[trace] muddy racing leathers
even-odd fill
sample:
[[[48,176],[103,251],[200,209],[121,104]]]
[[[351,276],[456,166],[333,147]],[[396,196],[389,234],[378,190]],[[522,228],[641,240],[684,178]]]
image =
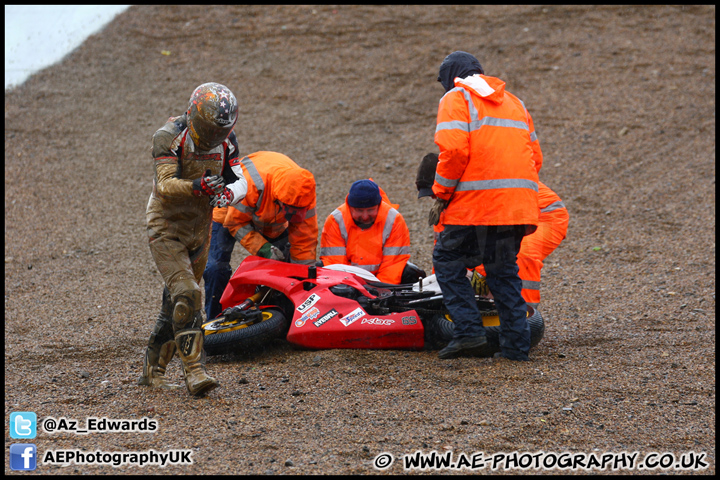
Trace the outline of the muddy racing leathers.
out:
[[[183,364],[186,385],[190,393],[196,395],[206,392],[217,386],[217,382],[206,374],[203,359],[203,336],[200,327],[203,320],[202,296],[199,284],[207,261],[213,207],[209,204],[213,197],[207,186],[220,184],[220,190],[232,191],[233,204],[245,197],[247,185],[238,161],[238,144],[232,128],[237,117],[237,103],[231,92],[219,84],[204,84],[213,87],[198,104],[209,99],[220,105],[234,104],[234,112],[220,109],[204,116],[214,115],[227,123],[218,128],[229,129],[229,134],[216,133],[214,140],[207,144],[208,150],[199,150],[190,127],[194,93],[188,113],[172,118],[154,134],[152,152],[155,172],[153,188],[146,210],[147,231],[151,253],[165,284],[160,315],[150,337],[139,384],[160,387],[173,387],[164,379],[165,368],[173,356],[176,349]],[[205,134],[205,139],[213,136]]]

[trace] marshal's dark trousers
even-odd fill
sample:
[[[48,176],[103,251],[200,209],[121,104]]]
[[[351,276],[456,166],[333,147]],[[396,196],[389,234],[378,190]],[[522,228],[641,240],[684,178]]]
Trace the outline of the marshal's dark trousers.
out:
[[[527,232],[526,225],[494,226],[474,226],[446,225],[439,236],[433,252],[433,263],[437,279],[444,298],[444,302],[455,325],[454,338],[485,336],[485,330],[475,298],[475,293],[467,276],[467,271],[483,263],[487,275],[486,281],[493,295],[501,325],[499,338],[502,356],[512,359],[526,359],[530,348],[530,329],[527,319],[527,305],[521,294],[522,284],[518,272],[517,257],[522,239]]]

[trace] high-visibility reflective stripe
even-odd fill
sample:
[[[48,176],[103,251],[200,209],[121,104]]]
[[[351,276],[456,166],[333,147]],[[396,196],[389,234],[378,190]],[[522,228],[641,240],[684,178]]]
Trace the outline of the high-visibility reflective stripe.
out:
[[[462,88],[460,89],[463,93],[464,98],[468,106],[468,110],[470,117],[471,123],[478,121],[480,117],[476,107],[472,101],[470,92]]]
[[[523,297],[527,299],[528,296],[534,299],[538,299],[538,302],[532,302],[526,300],[527,305],[531,306],[535,308],[539,305],[541,281],[536,281],[522,280],[522,288],[525,292],[523,293]]]
[[[310,266],[314,265],[317,262],[313,259],[301,260],[295,258],[291,256],[291,263],[302,264]]]
[[[257,204],[257,208],[262,205],[262,201],[264,192],[264,183],[257,169],[254,164],[250,158],[246,156],[241,161],[242,164],[245,165],[247,170],[259,193]]]
[[[469,123],[455,120],[454,121],[442,122],[437,125],[436,132],[443,130],[451,130],[456,129],[468,132],[472,132],[480,130],[484,126],[490,126],[512,128],[516,128],[529,131],[529,126],[526,122],[515,120],[492,117],[485,117],[481,120],[476,120]],[[535,141],[538,137],[532,138],[535,134],[534,131],[531,135],[531,140]]]
[[[314,208],[308,210],[304,218],[305,219],[311,218],[315,216],[316,216],[316,209]]]
[[[526,188],[538,192],[538,184],[532,180],[522,179],[497,179],[493,180],[484,180],[472,181],[458,182],[456,189],[456,191],[474,191],[495,189],[508,188]]]
[[[237,204],[231,206],[235,208],[241,212],[249,215],[253,215],[251,214],[256,210],[246,205],[241,203],[237,203]]]
[[[320,255],[323,256],[345,256],[346,254],[346,247],[322,247],[321,250]]]
[[[475,131],[479,130],[484,126],[492,126],[499,127],[516,128],[530,131],[527,123],[520,121],[508,119],[492,117],[487,117],[486,115],[483,119],[471,122],[469,126],[469,131]]]
[[[347,230],[344,222],[342,213],[336,208],[331,214],[337,223],[339,227],[341,235],[346,245],[347,244],[348,238]]]
[[[528,127],[530,122],[529,118],[529,114],[522,100],[518,99],[523,107],[524,110],[526,115]],[[538,140],[537,135],[535,131],[531,131],[533,132],[530,132],[530,138],[531,142],[534,142]]]
[[[460,180],[455,180],[447,179],[443,177],[436,172],[435,177],[435,181],[439,184],[444,187],[452,188],[456,187],[459,181]]]
[[[242,227],[236,232],[235,237],[236,240],[240,241],[247,235],[251,232],[255,230],[252,224],[248,224]]]
[[[246,166],[246,168],[257,188],[260,191],[264,190],[264,183],[261,176],[258,171],[254,164],[250,158],[246,156],[241,161],[242,164]]]
[[[465,122],[455,120],[455,121],[442,122],[436,125],[436,132],[443,130],[450,130],[457,129],[465,131],[469,131],[469,123]]]
[[[399,247],[383,247],[383,256],[390,256],[410,254],[410,246],[403,246]]]
[[[384,246],[387,240],[391,233],[394,222],[398,214],[398,210],[391,208],[388,212],[383,229],[382,238],[382,245]]]
[[[449,92],[458,91],[462,92],[464,98],[467,104],[471,123],[455,120],[439,123],[436,128],[436,133],[441,130],[447,130],[458,129],[469,132],[476,131],[480,129],[484,125],[501,127],[518,128],[529,131],[529,123],[515,120],[492,117],[485,117],[481,120],[477,109],[472,101],[470,92],[461,87],[455,87]],[[536,138],[532,139],[534,132],[531,132],[531,139],[533,142]],[[523,109],[527,112],[523,103]]]
[[[541,212],[548,212],[563,208],[567,208],[566,207],[562,201],[556,201],[542,209],[541,208]]]
[[[391,208],[388,212],[383,231],[383,237],[382,241],[383,247],[382,252],[383,256],[392,256],[397,255],[410,254],[410,250],[409,246],[385,247],[385,245],[391,233],[395,221],[399,213],[395,208]]]
[[[253,220],[253,224],[257,227],[261,229],[277,227],[284,227],[285,225],[283,221],[283,223],[273,222],[266,222],[262,221],[259,217],[255,216]]]
[[[351,265],[359,267],[364,269],[370,272],[375,272],[379,270],[380,266],[379,264],[373,265],[363,265],[355,263],[351,263]]]
[[[383,256],[388,255],[399,255],[410,254],[410,246],[387,247],[383,247],[392,232],[393,225],[399,213],[396,209],[392,208],[388,212],[385,221],[382,234]],[[340,233],[346,245],[348,241],[348,235],[343,216],[339,209],[335,209],[331,214],[339,226]],[[347,255],[346,247],[326,247],[321,249],[321,256],[342,255]],[[352,263],[352,265],[358,266],[372,272],[377,271],[381,265],[363,265]]]

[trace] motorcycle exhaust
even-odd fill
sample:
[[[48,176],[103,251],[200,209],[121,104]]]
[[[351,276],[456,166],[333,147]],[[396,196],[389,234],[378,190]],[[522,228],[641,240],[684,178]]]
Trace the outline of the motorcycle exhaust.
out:
[[[434,301],[439,300],[443,298],[442,294],[438,295],[432,297],[414,300],[408,301],[407,304],[416,304]]]

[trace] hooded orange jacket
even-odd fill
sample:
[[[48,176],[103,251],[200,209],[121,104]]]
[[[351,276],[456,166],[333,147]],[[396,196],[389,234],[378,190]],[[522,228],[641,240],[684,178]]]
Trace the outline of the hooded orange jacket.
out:
[[[224,225],[249,253],[255,255],[262,246],[269,241],[266,238],[278,238],[287,228],[289,236],[291,262],[296,263],[314,264],[316,259],[318,230],[316,207],[315,180],[311,172],[300,167],[287,156],[276,152],[260,151],[249,155],[239,160],[248,183],[248,190],[244,199],[229,209],[224,219]],[[282,208],[282,204],[308,209],[303,219],[298,222],[287,222]]]
[[[376,220],[370,228],[363,230],[356,225],[352,217],[347,200],[327,217],[322,233],[320,258],[324,265],[341,264],[358,266],[373,273],[381,282],[399,284],[405,267],[410,257],[410,240],[409,231],[403,216],[399,213],[395,204],[391,204],[384,191],[380,189],[382,199]]]
[[[441,98],[438,110],[435,142],[440,150],[433,191],[437,197],[449,202],[445,210],[444,223],[455,225],[537,225],[538,213],[538,173],[542,164],[542,155],[531,117],[520,100],[505,90],[505,82],[496,78],[478,74],[463,79],[455,78],[455,87]]]

